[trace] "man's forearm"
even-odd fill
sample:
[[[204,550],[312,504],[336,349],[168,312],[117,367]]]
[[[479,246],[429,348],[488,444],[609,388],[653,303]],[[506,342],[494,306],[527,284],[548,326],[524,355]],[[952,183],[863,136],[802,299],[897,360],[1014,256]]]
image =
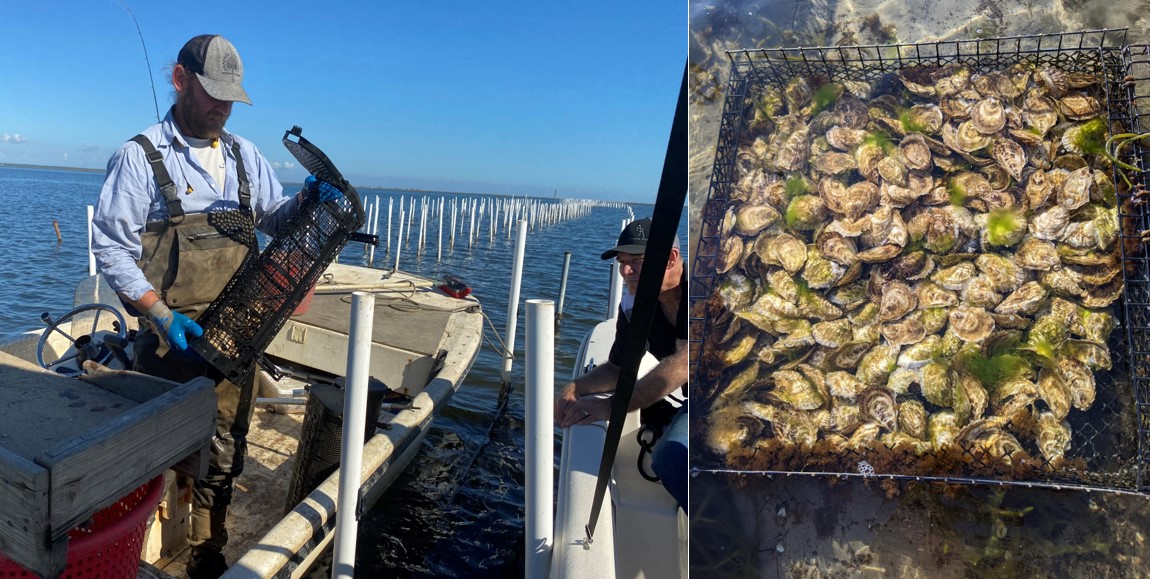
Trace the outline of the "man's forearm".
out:
[[[659,364],[643,377],[637,380],[628,410],[632,411],[647,407],[673,392],[687,382],[689,373],[688,364],[687,348],[685,344],[681,344],[676,353],[661,360]]]
[[[608,362],[598,366],[588,373],[574,380],[576,387],[575,392],[576,396],[582,396],[600,393],[611,392],[615,390],[619,375],[619,368],[612,363]]]

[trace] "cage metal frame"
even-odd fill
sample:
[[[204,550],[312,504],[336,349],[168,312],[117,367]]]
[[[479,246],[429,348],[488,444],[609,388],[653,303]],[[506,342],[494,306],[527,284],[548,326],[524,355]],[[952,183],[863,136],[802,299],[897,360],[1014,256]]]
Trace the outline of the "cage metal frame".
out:
[[[746,97],[754,83],[771,85],[781,89],[795,75],[818,76],[834,81],[866,79],[872,81],[882,75],[913,67],[964,64],[981,71],[1003,69],[1018,62],[1055,63],[1063,69],[1089,70],[1103,75],[1102,90],[1109,133],[1150,131],[1150,120],[1137,108],[1150,98],[1150,47],[1126,45],[1126,28],[905,44],[730,50],[731,72],[722,114],[711,183],[703,206],[689,292],[692,405],[701,409],[707,405],[701,394],[704,380],[700,366],[711,324],[704,307],[722,278],[714,273],[720,250],[719,225],[730,199],[725,193],[738,181],[736,158],[744,121]],[[1119,222],[1123,225],[1119,240],[1125,286],[1120,302],[1110,306],[1120,322],[1109,341],[1117,366],[1126,363],[1138,428],[1129,458],[1133,472],[1113,474],[1103,485],[1075,479],[1007,480],[974,476],[926,476],[877,472],[864,460],[858,461],[858,471],[806,472],[735,469],[696,463],[691,470],[749,475],[801,475],[835,477],[857,477],[999,486],[1016,486],[1142,494],[1150,491],[1150,367],[1150,258],[1140,249],[1142,236],[1150,236],[1150,220],[1140,205],[1150,199],[1150,177],[1145,170],[1150,145],[1138,139],[1118,153],[1119,160],[1139,168],[1128,175],[1137,184],[1132,188],[1118,191]],[[1112,165],[1111,178],[1117,187],[1120,168]]]
[[[302,136],[299,126],[285,132],[283,143],[304,168],[318,179],[336,187],[342,194],[337,200],[322,202],[309,198],[301,205],[258,257],[250,251],[245,262],[198,320],[205,334],[191,344],[193,349],[227,378],[238,384],[263,358],[263,351],[271,342],[329,265],[363,225],[366,215],[357,191],[342,175],[326,155]]]

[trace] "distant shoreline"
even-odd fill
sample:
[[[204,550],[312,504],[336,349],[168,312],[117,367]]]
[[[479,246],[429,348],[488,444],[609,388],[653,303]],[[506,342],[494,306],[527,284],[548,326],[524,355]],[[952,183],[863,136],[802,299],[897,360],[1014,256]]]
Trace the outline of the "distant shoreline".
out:
[[[442,194],[465,196],[469,195],[510,198],[552,199],[545,196],[530,196],[490,193],[453,192],[428,189],[393,187],[366,185],[353,185],[358,189],[419,193]],[[0,168],[43,170],[104,174],[105,170],[62,166],[9,163],[0,162]],[[653,203],[648,203],[625,201],[619,201],[626,204],[641,206],[651,206]],[[281,185],[303,185],[299,182],[282,181]]]
[[[37,165],[13,163],[6,163],[0,162],[0,168],[34,169],[41,170],[50,170],[89,173],[104,173],[105,169],[91,169],[63,166],[41,165]]]

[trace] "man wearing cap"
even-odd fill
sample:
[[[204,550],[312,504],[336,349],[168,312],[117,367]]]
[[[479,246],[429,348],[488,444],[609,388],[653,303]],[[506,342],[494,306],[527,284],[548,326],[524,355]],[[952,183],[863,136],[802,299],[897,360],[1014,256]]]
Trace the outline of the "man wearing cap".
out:
[[[188,540],[194,549],[186,571],[192,579],[219,577],[227,568],[221,551],[227,540],[225,521],[234,479],[242,470],[254,392],[251,378],[232,383],[188,348],[188,342],[203,334],[195,319],[215,299],[252,248],[256,248],[254,228],[274,236],[307,195],[326,200],[332,197],[331,189],[319,187],[313,179],[297,196],[285,196],[269,162],[251,142],[224,130],[234,102],[252,103],[242,85],[243,65],[235,46],[219,35],[199,35],[190,40],[181,48],[170,78],[177,97],[165,118],[119,148],[110,160],[93,218],[92,246],[99,269],[126,306],[140,315],[133,369],[179,382],[206,375],[216,381],[218,410],[207,477],[195,482]]]
[[[615,337],[608,360],[564,387],[556,401],[556,421],[563,427],[610,419],[610,399],[587,395],[614,392],[619,376],[623,345],[642,268],[652,219],[647,218],[631,222],[621,233],[616,246],[602,254],[601,259],[616,259],[629,292],[620,305]],[[688,332],[686,267],[681,257],[676,237],[667,262],[658,299],[659,307],[652,324],[647,342],[647,349],[660,363],[636,382],[628,411],[653,408],[665,398],[679,391],[684,393],[688,378]],[[684,401],[663,433],[653,452],[651,467],[684,511],[687,503],[687,405]]]

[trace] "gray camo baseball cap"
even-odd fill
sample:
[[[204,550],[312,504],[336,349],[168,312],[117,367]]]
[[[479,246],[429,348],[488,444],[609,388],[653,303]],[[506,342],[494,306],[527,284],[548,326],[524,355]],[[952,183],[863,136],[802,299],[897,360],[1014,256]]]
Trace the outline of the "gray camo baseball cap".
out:
[[[184,66],[189,71],[194,72],[207,93],[213,98],[223,101],[238,101],[251,105],[251,101],[241,84],[243,76],[243,64],[235,47],[222,36],[206,34],[194,37],[186,43],[179,53],[177,63]]]

